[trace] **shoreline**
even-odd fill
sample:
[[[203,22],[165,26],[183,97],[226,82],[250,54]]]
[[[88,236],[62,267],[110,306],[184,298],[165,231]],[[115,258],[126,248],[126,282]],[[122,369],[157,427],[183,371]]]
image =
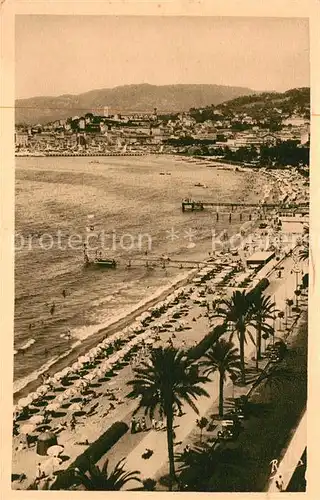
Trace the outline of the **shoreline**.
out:
[[[150,296],[145,297],[142,301],[129,307],[120,317],[111,318],[109,323],[96,326],[96,331],[86,338],[81,341],[74,339],[74,343],[62,354],[53,358],[37,369],[32,372],[28,376],[18,379],[13,382],[13,392],[14,402],[25,396],[29,393],[37,389],[42,383],[41,376],[47,374],[51,375],[71,365],[80,356],[86,354],[89,350],[100,342],[105,338],[119,331],[133,323],[135,318],[164,299],[178,288],[186,285],[200,270],[195,268],[185,273],[178,274],[171,282],[159,288]],[[246,228],[246,233],[252,233],[255,229],[255,225],[253,220],[250,226]],[[268,184],[274,184],[268,176],[263,176]],[[206,264],[207,257],[203,253],[203,265]]]
[[[143,152],[121,153],[99,153],[95,152],[89,153],[62,153],[56,152],[48,154],[33,154],[35,153],[17,154],[15,152],[15,158],[34,157],[40,157],[38,158],[45,157],[43,158],[52,157],[95,157],[124,156],[137,157],[151,155],[158,155],[171,154],[169,153],[165,153],[158,151],[160,152]]]
[[[34,378],[28,382],[23,387],[14,389],[14,385],[18,383],[21,379],[14,381],[13,386],[13,398],[15,403],[21,398],[26,396],[29,393],[37,389],[42,383],[40,376],[46,374],[52,375],[57,372],[69,366],[76,361],[79,356],[84,355],[93,347],[107,337],[125,328],[134,322],[135,318],[140,315],[151,307],[162,301],[175,290],[188,284],[191,279],[199,272],[199,269],[193,269],[186,273],[182,276],[178,275],[173,283],[159,289],[150,297],[145,299],[142,304],[136,304],[133,310],[124,314],[124,316],[113,321],[109,325],[100,327],[96,333],[86,338],[75,348],[69,351],[64,355],[50,365],[43,369],[39,368],[34,374]]]

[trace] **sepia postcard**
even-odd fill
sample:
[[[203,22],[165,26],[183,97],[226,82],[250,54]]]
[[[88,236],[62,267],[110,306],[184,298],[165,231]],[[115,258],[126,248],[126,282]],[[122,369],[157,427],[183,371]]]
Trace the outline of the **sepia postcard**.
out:
[[[312,494],[317,491],[317,382],[319,358],[317,340],[318,185],[319,83],[317,72],[318,2],[242,3],[229,1],[228,5],[188,2],[89,4],[70,1],[63,4],[20,2],[2,4],[2,135],[2,242],[3,366],[3,488],[9,499],[36,489],[31,498],[59,489],[77,498],[78,492],[136,492],[242,494]]]

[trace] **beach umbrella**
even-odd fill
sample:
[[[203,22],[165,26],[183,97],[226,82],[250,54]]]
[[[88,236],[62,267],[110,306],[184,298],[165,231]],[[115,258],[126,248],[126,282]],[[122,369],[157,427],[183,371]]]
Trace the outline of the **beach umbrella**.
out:
[[[60,408],[60,404],[57,402],[55,403],[50,403],[46,408],[46,410],[50,412],[54,412],[58,410]]]
[[[74,412],[83,410],[82,409],[82,406],[78,403],[74,403],[69,407],[69,411],[70,410]]]
[[[90,360],[89,356],[82,356],[78,358],[78,362],[83,364],[89,362]]]
[[[13,408],[13,414],[17,416],[22,410],[23,408],[21,406],[17,405],[16,404]]]
[[[33,401],[37,400],[39,396],[36,392],[33,392],[28,394],[28,398],[32,401]]]
[[[53,457],[58,457],[64,450],[64,446],[58,445],[53,445],[47,449],[47,455]]]
[[[29,419],[29,423],[32,424],[41,424],[44,420],[44,416],[40,415],[34,415]]]
[[[74,373],[75,372],[82,368],[82,363],[81,363],[79,361],[75,362],[71,367],[71,369]]]
[[[47,393],[50,389],[51,388],[47,385],[43,385],[41,386],[36,390],[36,394],[39,396],[41,396]]]
[[[73,396],[77,393],[77,390],[74,388],[70,388],[65,391],[65,399],[66,399]]]
[[[61,378],[59,373],[56,374],[51,378],[51,382],[54,386],[55,384],[56,386],[57,382],[58,384]]]
[[[70,367],[65,367],[60,373],[62,376],[63,377],[67,376],[70,372],[70,370],[71,372]]]
[[[56,400],[59,404],[60,403],[64,402],[67,398],[64,392],[63,394],[59,394],[56,398]],[[47,408],[53,404],[55,403],[49,403],[51,404],[47,406]]]
[[[86,385],[86,383],[83,379],[79,379],[77,380],[76,380],[74,384],[76,388],[77,387],[80,387]]]
[[[59,470],[62,460],[57,457],[50,457],[50,458],[41,464],[41,469],[44,473],[47,477],[48,476],[52,475],[55,471]]]
[[[101,366],[101,370],[104,372],[109,371],[111,369],[111,365],[110,365],[109,361],[105,363]]]
[[[35,429],[35,425],[31,424],[23,424],[25,425],[21,426],[20,431],[22,434],[27,435],[31,434],[34,430]]]
[[[94,370],[83,377],[85,378],[83,379],[90,381],[92,381],[96,376],[96,374]]]
[[[150,318],[150,313],[148,312],[144,312],[146,313],[141,314],[138,319],[141,322],[145,321],[145,320]]]
[[[30,396],[26,396],[28,397],[22,398],[18,401],[18,406],[22,407],[23,408],[24,408],[31,404],[32,402],[32,398],[31,400]]]

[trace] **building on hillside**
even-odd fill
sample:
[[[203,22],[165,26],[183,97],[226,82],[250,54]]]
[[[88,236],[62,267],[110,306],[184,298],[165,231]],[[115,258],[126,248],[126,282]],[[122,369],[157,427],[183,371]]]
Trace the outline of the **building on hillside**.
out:
[[[217,140],[217,133],[215,132],[210,132],[202,131],[204,132],[199,132],[195,134],[193,134],[193,136],[195,139],[206,140],[214,142]]]
[[[80,130],[84,130],[86,126],[85,118],[83,117],[82,116],[79,120],[79,128]]]
[[[29,143],[29,137],[27,133],[25,133],[15,132],[15,146],[18,147],[27,147]]]
[[[264,134],[261,138],[262,142],[263,145],[274,146],[279,142],[279,139],[274,135],[270,133],[266,133],[268,134]]]
[[[263,142],[262,138],[252,134],[237,134],[237,135],[234,141],[234,145],[238,147],[238,148],[243,147],[260,147]]]
[[[310,121],[301,116],[294,116],[294,115],[282,120],[282,124],[285,126],[291,125],[292,126],[297,127],[306,125]]]
[[[300,137],[300,144],[303,145],[307,144],[309,142],[310,144],[310,133],[307,131],[302,131]]]

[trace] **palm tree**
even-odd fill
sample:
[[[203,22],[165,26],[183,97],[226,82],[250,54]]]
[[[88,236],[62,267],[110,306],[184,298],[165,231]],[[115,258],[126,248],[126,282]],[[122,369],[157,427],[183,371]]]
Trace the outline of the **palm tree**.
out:
[[[200,443],[202,440],[202,435],[203,429],[207,426],[209,422],[207,418],[205,417],[201,417],[201,418],[196,420],[197,427],[199,427],[200,431]]]
[[[247,400],[252,393],[258,386],[262,384],[265,386],[269,387],[270,391],[274,392],[277,390],[281,389],[282,384],[286,381],[292,380],[293,372],[288,368],[272,364],[270,364],[257,378],[251,387],[249,392],[247,395]]]
[[[157,483],[157,481],[151,478],[146,478],[148,479],[143,480],[143,490],[146,491],[155,491]]]
[[[309,246],[308,242],[304,242],[303,247],[300,249],[299,254],[299,259],[300,261],[304,261],[308,259],[309,257]]]
[[[299,304],[298,299],[301,294],[301,291],[298,289],[297,288],[294,292],[294,293],[296,296],[296,308],[298,308]]]
[[[142,364],[134,370],[136,378],[126,383],[132,387],[132,391],[126,396],[133,399],[141,398],[140,399],[136,412],[141,408],[145,408],[145,414],[153,418],[156,409],[160,410],[160,415],[166,417],[167,439],[169,463],[170,489],[175,478],[174,449],[174,434],[173,430],[174,414],[174,409],[177,407],[180,412],[184,401],[199,415],[199,412],[194,401],[199,396],[209,396],[205,389],[200,385],[208,381],[207,377],[199,375],[197,366],[186,356],[184,352],[170,346],[166,347],[161,347],[152,351],[150,359]]]
[[[130,481],[137,481],[141,484],[141,480],[139,476],[140,472],[138,471],[126,471],[124,467],[125,459],[121,459],[116,465],[113,471],[108,475],[108,460],[105,462],[101,470],[97,465],[91,463],[88,470],[88,475],[79,469],[75,469],[75,476],[79,483],[83,485],[86,490],[97,491],[120,491],[124,485]]]
[[[261,358],[261,343],[262,335],[265,339],[274,334],[274,329],[270,323],[274,318],[276,311],[275,306],[275,302],[272,302],[270,296],[265,296],[261,293],[252,295],[252,300],[250,308],[251,320],[251,325],[255,327],[256,331],[256,370],[260,369],[259,368],[259,361]]]
[[[239,468],[244,469],[248,463],[248,459],[240,448],[233,449],[227,448],[220,441],[215,441],[211,446],[206,444],[199,447],[192,448],[188,454],[183,453],[177,454],[176,458],[180,465],[179,470],[180,474],[179,479],[180,483],[184,485],[184,491],[212,491],[210,485],[211,479],[215,481],[215,474],[221,472],[224,476],[227,470],[231,472]]]
[[[292,299],[286,299],[286,305],[288,306],[289,310],[289,316],[291,316],[291,307],[293,306],[294,302]]]
[[[250,337],[254,344],[253,338],[250,332],[246,331],[251,322],[251,301],[245,291],[234,291],[230,299],[223,299],[220,303],[223,307],[219,307],[215,316],[224,318],[227,323],[231,323],[235,326],[229,338],[230,342],[235,332],[237,334],[239,341],[240,354],[241,376],[241,383],[245,385],[245,366],[244,345],[246,341],[246,332]]]
[[[280,321],[280,326],[279,330],[282,330],[282,319],[284,318],[285,314],[283,311],[279,311],[278,313],[278,317]]]
[[[219,416],[223,417],[224,390],[224,384],[227,374],[234,377],[239,376],[241,369],[241,365],[238,350],[231,341],[228,342],[224,339],[219,339],[210,349],[207,353],[204,360],[200,363],[205,369],[204,374],[208,376],[217,371],[219,372]]]

